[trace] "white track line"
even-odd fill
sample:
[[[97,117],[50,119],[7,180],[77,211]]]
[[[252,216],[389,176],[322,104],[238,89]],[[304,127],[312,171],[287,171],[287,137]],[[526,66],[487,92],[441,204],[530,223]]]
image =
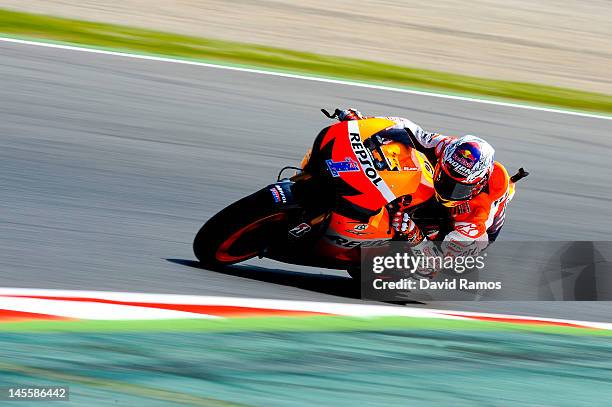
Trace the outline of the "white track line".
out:
[[[334,303],[233,297],[202,296],[171,294],[161,294],[65,290],[16,288],[0,288],[0,310],[9,298],[4,296],[38,296],[84,298],[93,298],[117,301],[166,304],[235,306],[281,310],[318,312],[357,317],[396,316],[450,319],[471,319],[475,317],[505,318],[552,322],[571,324],[601,329],[612,330],[612,323],[523,316],[504,314],[496,314],[436,309],[432,309],[352,303]],[[79,316],[84,319],[104,319],[109,313],[102,308],[106,306],[121,307],[112,319],[122,319],[119,314],[126,308],[131,306],[86,302],[75,302],[56,300],[36,300],[64,303],[66,307],[77,308],[84,304],[93,304],[101,308],[88,310],[87,316]],[[45,312],[42,308],[33,308],[23,309],[9,308],[18,311],[24,311],[54,314],[50,311]],[[62,313],[53,315],[78,317],[70,311],[58,307]],[[170,312],[184,314],[183,318],[195,318],[199,314],[177,311]],[[177,314],[168,318],[180,318],[181,316]],[[139,319],[136,316],[128,319]],[[95,314],[102,311],[103,315]],[[151,318],[156,318],[152,312]],[[65,314],[69,311],[71,315]],[[200,317],[210,317],[205,315]],[[165,318],[161,316],[157,319]]]
[[[419,95],[447,99],[515,108],[562,114],[606,120],[612,120],[612,116],[601,115],[528,105],[468,97],[421,91],[395,87],[354,82],[349,81],[317,77],[264,70],[208,63],[165,57],[135,54],[98,49],[43,42],[32,41],[6,37],[0,37],[0,41],[4,42],[36,46],[83,52],[124,57],[145,60],[173,63],[244,72],[266,75],[334,84],[350,86],[387,91]]]

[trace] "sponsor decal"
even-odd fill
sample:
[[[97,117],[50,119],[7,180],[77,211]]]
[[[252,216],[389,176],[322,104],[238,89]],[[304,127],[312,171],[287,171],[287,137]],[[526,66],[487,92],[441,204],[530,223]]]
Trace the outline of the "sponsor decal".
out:
[[[458,222],[457,224],[456,222],[454,229],[465,236],[469,237],[474,238],[478,236],[479,232],[477,225],[473,223],[463,222]]]
[[[337,162],[330,159],[326,160],[327,166],[332,176],[332,177],[336,177],[340,176],[340,173],[345,172],[359,172],[360,169],[357,163],[349,157],[346,157],[344,161],[339,161]]]
[[[363,224],[359,224],[355,225],[353,229],[357,231],[362,231],[368,228],[368,224],[362,223]]]
[[[480,151],[478,147],[475,143],[467,142],[469,143],[464,143],[458,146],[453,155],[452,158],[457,162],[466,168],[471,169],[473,168],[480,158]]]
[[[336,235],[330,235],[328,234],[324,236],[331,241],[334,245],[339,246],[345,248],[366,247],[376,247],[385,246],[390,241],[386,240],[352,240]]]
[[[469,177],[478,171],[482,167],[484,163],[479,162],[481,157],[481,153],[477,144],[469,141],[458,146],[451,156],[447,160],[448,164],[458,173],[465,177]]]
[[[358,133],[350,133],[351,146],[361,165],[365,174],[376,187],[377,185],[383,181],[374,167],[372,159],[368,150],[364,146]]]
[[[271,193],[273,198],[276,203],[280,203],[280,202],[284,203],[288,202],[285,194],[282,188],[278,185],[274,185],[270,190]]]
[[[289,233],[293,236],[298,238],[301,237],[310,231],[311,229],[310,225],[306,223],[302,223],[289,230]]]
[[[467,213],[471,212],[470,211],[470,206],[468,201],[454,207],[450,208],[450,213],[453,215],[459,215]]]
[[[275,202],[278,203],[282,200],[281,199],[280,195],[276,189],[274,188],[270,188],[270,191]]]
[[[370,181],[389,202],[396,198],[392,192],[380,176],[374,166],[370,151],[366,149],[360,137],[358,122],[356,121],[348,121],[349,138],[351,147],[360,164],[363,171]]]

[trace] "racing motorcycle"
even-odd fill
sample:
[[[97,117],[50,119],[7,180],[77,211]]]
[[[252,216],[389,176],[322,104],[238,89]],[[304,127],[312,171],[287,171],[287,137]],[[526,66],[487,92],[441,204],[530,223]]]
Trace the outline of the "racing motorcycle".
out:
[[[257,256],[294,264],[347,270],[354,279],[358,277],[360,263],[360,248],[383,246],[393,239],[391,220],[399,205],[408,210],[411,217],[431,241],[443,236],[449,231],[448,211],[434,200],[433,168],[426,156],[405,142],[405,129],[394,128],[394,122],[384,118],[370,118],[361,120],[339,122],[323,129],[316,138],[309,156],[305,157],[301,167],[285,167],[280,170],[276,182],[230,205],[209,219],[197,233],[193,245],[195,255],[204,267],[213,269],[241,262]],[[289,169],[296,173],[288,178],[281,176]],[[336,114],[321,110],[328,118],[336,118]],[[516,182],[519,173],[510,180]]]

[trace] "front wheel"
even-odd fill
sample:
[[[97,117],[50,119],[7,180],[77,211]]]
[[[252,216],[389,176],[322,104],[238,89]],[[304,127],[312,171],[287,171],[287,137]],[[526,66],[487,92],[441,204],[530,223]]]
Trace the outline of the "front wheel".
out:
[[[205,223],[195,237],[193,245],[194,254],[204,267],[215,268],[244,261],[256,256],[265,250],[274,240],[286,237],[288,220],[287,213],[273,204],[270,193],[266,188],[232,204],[215,215]]]

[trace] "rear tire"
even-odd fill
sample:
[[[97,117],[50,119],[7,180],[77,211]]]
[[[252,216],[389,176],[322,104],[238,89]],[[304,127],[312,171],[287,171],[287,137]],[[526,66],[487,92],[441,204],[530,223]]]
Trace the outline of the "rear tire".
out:
[[[247,260],[258,255],[263,251],[275,240],[286,238],[287,228],[287,213],[275,205],[268,189],[263,189],[232,204],[215,215],[204,224],[195,237],[193,245],[194,254],[203,266],[209,268],[218,268]]]

